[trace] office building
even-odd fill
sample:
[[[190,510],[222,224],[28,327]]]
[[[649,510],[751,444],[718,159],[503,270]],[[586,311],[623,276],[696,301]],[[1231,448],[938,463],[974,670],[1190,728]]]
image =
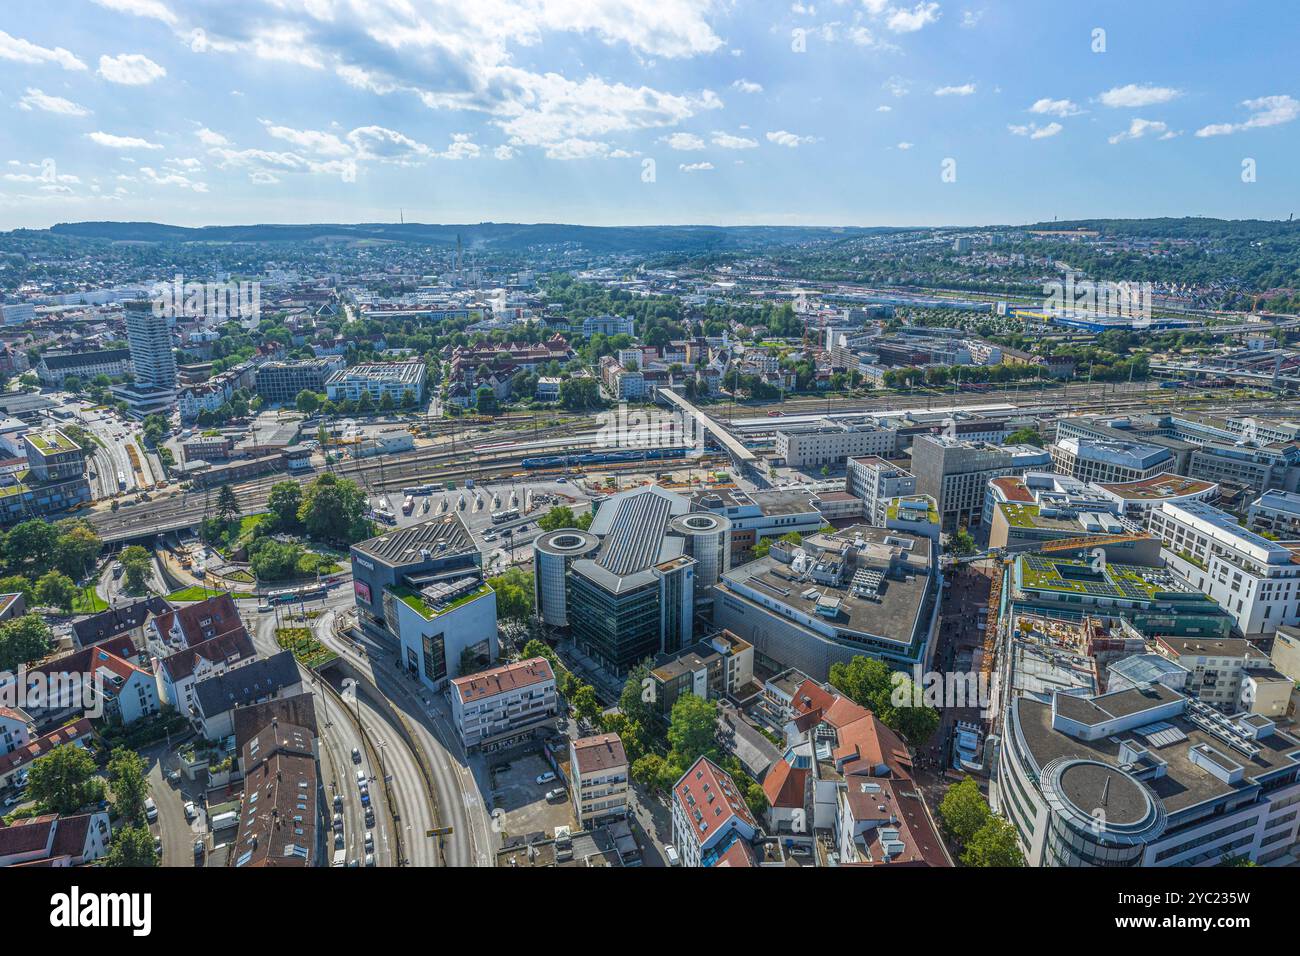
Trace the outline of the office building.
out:
[[[1300,802],[1300,743],[1261,714],[1239,714],[1231,717],[1158,682],[1099,695],[1055,691],[1046,697],[1023,696],[1012,700],[1003,722],[993,801],[1014,826],[1028,866],[1208,866],[1239,857],[1264,865],[1287,855],[1297,838],[1297,806]]]
[[[554,732],[558,705],[554,673],[548,661],[540,656],[454,679],[450,683],[451,716],[465,749],[488,752],[516,746],[539,735]]]
[[[84,352],[43,352],[35,370],[41,385],[59,388],[69,376],[75,376],[85,385],[101,374],[116,379],[133,373],[130,349],[101,349]]]
[[[820,427],[810,430],[778,430],[775,437],[774,455],[789,467],[803,469],[835,468],[843,465],[848,458],[890,455],[895,452],[896,430],[869,423],[856,424],[828,421]]]
[[[582,322],[582,334],[588,338],[598,333],[608,336],[621,335],[635,336],[635,325],[633,316],[619,316],[603,315],[601,316],[587,317]]]
[[[1242,708],[1242,682],[1246,673],[1270,671],[1272,667],[1269,657],[1252,643],[1240,638],[1221,638],[1213,640],[1187,637],[1157,636],[1153,644],[1157,652],[1181,667],[1186,673],[1181,685],[1176,688],[1205,703],[1232,714]]]
[[[490,664],[498,655],[496,595],[482,575],[481,555],[459,513],[452,513],[355,544],[351,548],[354,594],[360,627],[382,639],[395,638],[401,645],[401,665],[431,689],[442,689],[449,677],[459,676],[464,659]]]
[[[1143,480],[1119,483],[1099,483],[1095,490],[1119,504],[1118,513],[1136,522],[1145,523],[1148,513],[1166,501],[1177,503],[1184,501],[1205,501],[1212,504],[1218,499],[1219,489],[1216,483],[1170,474],[1163,474]]]
[[[326,394],[326,381],[330,375],[344,368],[345,364],[342,358],[337,358],[284,362],[274,361],[264,363],[257,368],[256,379],[256,392],[269,404],[293,404],[299,393],[305,390],[320,394]]]
[[[399,407],[406,401],[418,402],[423,400],[427,369],[422,359],[404,362],[364,364],[336,371],[330,374],[325,381],[325,390],[329,399],[336,402],[347,400],[358,402],[364,394],[377,406],[387,396]]]
[[[755,659],[768,668],[791,666],[818,680],[828,680],[831,665],[861,655],[876,657],[902,670],[924,659],[937,616],[940,581],[934,562],[934,543],[929,537],[858,525],[834,533],[814,533],[797,546],[773,542],[768,556],[732,568],[715,590],[714,626],[727,629],[755,647]]]
[[[695,492],[690,499],[693,511],[704,511],[724,517],[730,524],[730,537],[733,565],[744,561],[756,543],[766,537],[779,537],[794,531],[803,534],[814,532],[827,522],[817,506],[817,495],[796,489],[747,492],[736,489],[712,489]]]
[[[751,844],[759,827],[732,777],[706,757],[700,757],[674,785],[671,802],[672,840],[683,867],[754,866],[757,862]]]
[[[679,696],[689,693],[707,700],[744,699],[746,689],[753,689],[753,645],[729,631],[722,630],[689,647],[671,654],[660,655],[655,661],[650,673],[653,684],[653,709],[666,720]]]
[[[587,538],[573,544],[587,556],[573,556],[566,580],[565,612],[572,636],[582,650],[619,674],[643,659],[689,645],[693,639],[697,597],[696,576],[702,562],[691,555],[698,550],[707,568],[720,569],[730,548],[725,523],[713,522],[708,528],[689,526],[675,520],[690,514],[690,500],[653,485],[622,492],[600,501],[588,532],[601,543],[594,553]],[[541,562],[554,566],[556,556],[542,551]],[[542,539],[554,550],[554,535]]]
[[[134,377],[131,383],[111,386],[116,400],[127,402],[132,416],[141,417],[154,413],[169,414],[176,401],[177,370],[168,320],[165,316],[155,314],[148,302],[128,303],[125,312],[125,324]]]
[[[629,779],[629,763],[621,738],[612,732],[571,741],[569,766],[571,795],[578,824],[581,829],[589,829],[593,823],[613,818],[622,818],[627,816]]]
[[[1047,451],[1031,445],[995,445],[968,442],[943,436],[919,435],[912,445],[912,471],[916,478],[916,492],[933,498],[938,508],[943,532],[954,532],[961,527],[980,524],[988,479],[1009,475],[1023,475],[1026,471],[1051,469],[1051,457]]]
[[[600,539],[590,533],[576,529],[560,529],[542,535],[534,540],[534,567],[535,607],[542,620],[551,627],[568,627],[566,596],[568,577],[573,560],[589,558],[600,549]]]
[[[69,510],[91,501],[90,483],[85,475],[85,451],[58,429],[29,430],[22,438],[22,446],[26,453],[28,468],[23,471],[11,472],[0,475],[0,523],[11,523]]]
[[[846,491],[863,501],[863,513],[867,522],[877,527],[884,527],[886,506],[890,499],[914,495],[916,489],[916,479],[911,473],[890,463],[880,456],[852,457],[847,462]]]
[[[24,324],[35,320],[36,316],[33,303],[5,303],[0,305],[0,323],[7,326],[12,325]]]
[[[1056,472],[1087,482],[1134,482],[1174,471],[1174,458],[1167,449],[1138,442],[1092,440],[1076,438],[1061,439],[1049,448]]]
[[[1148,529],[1163,541],[1167,566],[1193,588],[1214,598],[1234,619],[1240,632],[1247,637],[1272,633],[1280,625],[1300,624],[1300,566],[1293,551],[1239,525],[1230,515],[1201,501],[1166,503],[1148,513]]]

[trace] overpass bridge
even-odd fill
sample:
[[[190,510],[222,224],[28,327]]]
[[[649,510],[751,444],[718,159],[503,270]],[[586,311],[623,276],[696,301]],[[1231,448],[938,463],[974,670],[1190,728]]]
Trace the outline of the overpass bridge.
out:
[[[713,437],[727,453],[738,468],[749,471],[756,470],[759,461],[758,457],[720,423],[678,393],[667,389],[660,389],[657,394],[659,400],[676,409],[694,421],[696,427]]]

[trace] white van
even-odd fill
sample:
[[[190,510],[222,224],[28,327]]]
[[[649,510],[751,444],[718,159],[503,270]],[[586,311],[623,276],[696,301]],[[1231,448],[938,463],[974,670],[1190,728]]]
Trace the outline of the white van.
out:
[[[155,802],[152,797],[147,797],[145,803],[145,812],[147,821],[152,823],[158,820],[158,810]]]

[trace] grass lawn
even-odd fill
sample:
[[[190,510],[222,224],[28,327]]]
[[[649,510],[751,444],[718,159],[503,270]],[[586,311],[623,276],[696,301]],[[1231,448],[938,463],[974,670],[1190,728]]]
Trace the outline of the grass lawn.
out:
[[[309,628],[299,627],[282,627],[276,629],[276,638],[278,646],[292,652],[296,660],[308,668],[316,668],[336,659],[338,655],[316,640]]]
[[[98,613],[108,609],[109,605],[92,590],[82,590],[77,593],[72,605],[73,612],[79,614],[89,614]]]
[[[172,592],[166,596],[169,601],[193,602],[201,601],[221,593],[221,589],[207,588],[195,585]],[[257,594],[245,592],[232,592],[231,597],[236,600],[257,598]]]

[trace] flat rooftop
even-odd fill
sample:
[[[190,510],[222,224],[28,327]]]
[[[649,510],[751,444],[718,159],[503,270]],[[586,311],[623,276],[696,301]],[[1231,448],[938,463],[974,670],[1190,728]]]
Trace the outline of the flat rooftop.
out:
[[[1077,559],[1036,554],[1027,554],[1016,558],[1016,577],[1023,589],[1089,596],[1103,598],[1149,602],[1166,592],[1186,592],[1167,569],[1108,563],[1102,571],[1093,571],[1090,562]]]
[[[1116,497],[1125,500],[1138,501],[1159,500],[1207,493],[1216,487],[1215,483],[1167,473],[1132,482],[1110,483],[1099,484],[1099,487]]]
[[[353,552],[382,562],[392,568],[421,563],[424,559],[422,551],[430,551],[430,557],[447,555],[464,551],[477,549],[460,515],[453,513],[411,526],[398,529],[353,545]]]

